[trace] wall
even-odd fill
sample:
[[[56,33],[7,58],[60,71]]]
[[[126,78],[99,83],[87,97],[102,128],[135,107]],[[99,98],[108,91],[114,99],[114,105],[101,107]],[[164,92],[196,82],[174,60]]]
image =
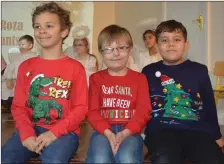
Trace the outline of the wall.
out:
[[[99,54],[97,46],[97,39],[100,32],[103,28],[111,24],[114,24],[115,22],[115,2],[94,2],[94,10],[93,27],[93,38],[92,51],[94,55],[98,58],[99,64],[100,66],[101,64],[100,56]]]
[[[163,13],[161,12],[163,8],[163,3],[159,2],[116,2],[115,5],[115,20],[116,24],[120,25],[128,29],[132,36],[134,43],[140,47],[140,48],[144,48],[144,43],[142,37],[143,32],[148,29],[150,28],[154,28],[158,25],[156,24],[160,22],[163,20]],[[142,22],[142,26],[138,25]]]

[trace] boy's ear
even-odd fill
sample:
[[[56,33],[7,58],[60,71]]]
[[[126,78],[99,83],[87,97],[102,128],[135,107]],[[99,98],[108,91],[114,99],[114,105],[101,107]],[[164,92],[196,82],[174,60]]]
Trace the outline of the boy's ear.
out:
[[[131,55],[133,51],[133,46],[131,46],[129,51],[129,55]]]
[[[61,34],[62,38],[65,38],[69,33],[69,29],[67,28],[63,30],[62,29]]]
[[[190,46],[190,42],[187,40],[185,43],[185,52],[187,52],[188,51]]]

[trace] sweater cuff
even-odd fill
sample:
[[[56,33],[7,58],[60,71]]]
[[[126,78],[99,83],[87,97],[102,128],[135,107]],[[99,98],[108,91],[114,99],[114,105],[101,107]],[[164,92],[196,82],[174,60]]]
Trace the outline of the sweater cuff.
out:
[[[134,134],[138,133],[140,134],[141,132],[141,128],[138,127],[140,126],[136,123],[128,123],[125,127],[125,128],[130,130],[131,131],[131,135],[136,135]]]
[[[59,130],[57,126],[55,126],[51,128],[50,131],[58,138],[63,135],[66,134],[68,133],[66,132],[62,132],[62,129],[60,132],[60,128]]]
[[[108,129],[112,131],[112,129],[110,125],[108,124],[109,125],[105,124],[103,126],[102,124],[100,128],[99,129],[99,133],[104,136],[104,132],[107,128]]]
[[[33,136],[36,136],[36,134],[34,130],[35,129],[28,129],[30,130],[25,129],[22,129],[20,130],[19,131],[21,143],[22,142],[26,139]]]
[[[215,135],[215,140],[220,140],[218,139],[222,138],[222,135],[220,131],[219,133]]]

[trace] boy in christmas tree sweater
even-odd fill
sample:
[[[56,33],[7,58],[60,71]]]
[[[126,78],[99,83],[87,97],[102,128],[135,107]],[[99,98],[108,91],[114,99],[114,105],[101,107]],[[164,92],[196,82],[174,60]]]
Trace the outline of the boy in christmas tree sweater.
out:
[[[15,94],[12,105],[12,114],[18,131],[6,142],[2,149],[2,163],[26,163],[32,157],[40,154],[39,158],[42,162],[47,164],[52,163],[68,163],[77,150],[79,140],[78,136],[80,132],[80,123],[84,120],[88,107],[88,90],[86,77],[84,67],[78,62],[62,53],[62,42],[68,35],[72,24],[70,20],[69,12],[60,7],[57,3],[51,2],[36,7],[33,13],[32,18],[35,39],[42,48],[42,55],[29,59],[24,62],[19,66],[18,77],[16,83]]]
[[[223,157],[221,149],[224,144],[218,123],[217,114],[211,83],[208,74],[207,66],[188,60],[184,60],[183,56],[188,47],[187,34],[186,28],[181,23],[174,20],[170,20],[160,23],[156,30],[156,37],[161,56],[164,60],[145,66],[142,72],[147,76],[150,91],[152,107],[152,118],[148,123],[145,132],[146,136],[145,143],[152,155],[152,160],[153,164],[160,164],[164,163],[169,164],[182,164],[185,156],[197,163],[206,164],[218,164],[223,162]]]
[[[103,58],[104,63],[108,68],[91,75],[90,77],[89,94],[89,105],[88,120],[94,129],[95,131],[90,140],[89,150],[87,156],[87,163],[143,163],[143,140],[140,134],[142,129],[150,118],[151,103],[149,104],[150,100],[148,92],[148,88],[147,81],[144,75],[126,67],[133,44],[130,33],[124,28],[114,25],[110,25],[102,30],[98,38],[98,48]]]

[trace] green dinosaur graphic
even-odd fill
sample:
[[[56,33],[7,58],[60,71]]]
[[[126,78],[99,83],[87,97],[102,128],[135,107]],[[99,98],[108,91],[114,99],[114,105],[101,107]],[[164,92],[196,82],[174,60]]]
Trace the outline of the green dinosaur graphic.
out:
[[[32,79],[30,88],[29,93],[29,99],[27,103],[29,107],[33,109],[33,112],[32,116],[34,123],[38,122],[40,119],[41,118],[45,118],[45,124],[49,124],[51,119],[50,116],[50,110],[56,110],[58,114],[58,117],[55,119],[60,119],[62,115],[62,107],[57,101],[50,99],[48,100],[40,99],[39,96],[45,96],[48,94],[46,93],[41,91],[40,89],[48,86],[52,84],[52,79],[50,78],[45,78],[43,74],[39,74]]]

